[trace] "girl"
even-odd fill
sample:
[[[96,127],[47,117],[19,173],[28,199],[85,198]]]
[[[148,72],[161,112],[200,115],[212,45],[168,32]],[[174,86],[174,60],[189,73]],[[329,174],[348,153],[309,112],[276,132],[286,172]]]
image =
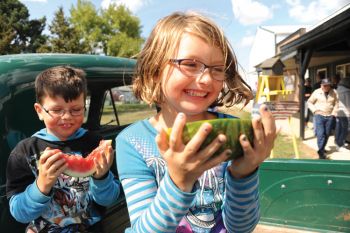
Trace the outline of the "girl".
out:
[[[138,58],[136,74],[133,87],[136,97],[151,104],[155,103],[161,110],[154,116],[133,124],[123,131],[116,139],[118,172],[125,192],[132,227],[125,232],[251,232],[259,221],[258,179],[257,168],[271,152],[276,134],[274,119],[264,104],[260,108],[261,116],[253,120],[254,138],[254,149],[244,134],[239,138],[244,151],[244,156],[233,161],[227,161],[232,151],[226,150],[218,156],[212,156],[226,140],[225,135],[219,135],[209,146],[200,150],[200,146],[212,128],[208,123],[203,124],[197,133],[188,144],[184,145],[181,139],[182,130],[186,122],[209,119],[221,118],[230,116],[208,111],[208,108],[224,104],[228,106],[245,101],[246,104],[252,97],[250,90],[237,72],[237,62],[227,40],[220,29],[210,20],[200,15],[192,13],[174,13],[160,20],[152,32]],[[164,130],[173,127],[172,132],[168,141]]]

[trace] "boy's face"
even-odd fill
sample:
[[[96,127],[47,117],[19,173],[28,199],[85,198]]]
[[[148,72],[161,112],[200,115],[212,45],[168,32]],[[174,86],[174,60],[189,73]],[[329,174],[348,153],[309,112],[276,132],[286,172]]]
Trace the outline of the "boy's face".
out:
[[[67,103],[62,97],[58,96],[54,97],[54,98],[47,96],[44,97],[41,105],[35,102],[34,107],[40,119],[44,121],[48,133],[54,135],[62,141],[66,140],[75,132],[80,128],[83,122],[84,118],[84,96],[82,93],[78,98],[72,101]]]
[[[167,108],[172,112],[183,112],[187,115],[198,116],[204,112],[206,112],[208,107],[217,99],[223,87],[224,81],[220,81],[213,79],[212,75],[207,68],[200,74],[193,76],[186,75],[186,73],[181,71],[179,65],[175,64],[168,64],[162,73],[162,88],[165,101],[162,105],[162,109]],[[208,66],[220,66],[224,65],[224,58],[220,49],[207,43],[199,37],[186,33],[182,37],[179,46],[178,51],[172,59],[194,59]],[[189,70],[191,67],[189,64],[188,66]]]

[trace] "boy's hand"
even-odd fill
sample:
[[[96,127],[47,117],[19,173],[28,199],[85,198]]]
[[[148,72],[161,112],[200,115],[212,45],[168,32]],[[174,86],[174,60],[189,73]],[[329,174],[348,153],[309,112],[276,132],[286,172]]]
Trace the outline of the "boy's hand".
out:
[[[108,149],[109,153],[102,153],[100,158],[95,158],[94,161],[96,167],[96,171],[93,176],[93,178],[97,179],[101,179],[108,171],[109,173],[110,167],[111,167],[113,163],[114,155],[113,150],[111,146],[108,146]]]
[[[253,128],[254,132],[254,147],[251,146],[246,136],[241,134],[240,141],[244,152],[244,156],[234,160],[229,168],[232,176],[236,178],[242,178],[247,176],[256,170],[261,163],[269,156],[272,149],[274,145],[274,141],[277,135],[277,132],[274,118],[271,113],[268,109],[266,105],[261,105],[259,110],[260,116],[253,118],[252,123]]]
[[[60,150],[47,148],[45,150],[40,157],[38,166],[39,172],[39,174],[37,180],[37,185],[39,189],[43,194],[48,195],[57,180],[57,177],[65,170],[67,165],[66,166],[65,159],[61,157],[62,153]]]
[[[167,163],[169,174],[172,180],[178,188],[185,192],[191,192],[195,183],[203,173],[203,172],[216,166],[230,157],[230,150],[225,151],[218,156],[212,157],[212,156],[226,140],[226,136],[222,134],[217,137],[212,143],[205,148],[199,151],[201,145],[212,129],[212,126],[208,123],[204,123],[192,139],[185,145],[182,143],[182,134],[183,128],[186,122],[186,118],[183,113],[179,113],[175,120],[168,142],[166,132],[163,130],[158,130],[160,131],[156,138],[157,145],[164,159]]]

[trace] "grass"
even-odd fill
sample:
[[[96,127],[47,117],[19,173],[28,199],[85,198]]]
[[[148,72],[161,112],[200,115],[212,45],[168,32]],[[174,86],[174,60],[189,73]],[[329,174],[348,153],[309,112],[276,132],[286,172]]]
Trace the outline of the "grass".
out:
[[[117,104],[116,106],[118,114],[120,125],[124,125],[132,123],[138,120],[144,119],[154,115],[156,112],[155,108],[150,106],[146,104]],[[116,122],[114,120],[114,111],[112,106],[110,105],[105,105],[104,108],[103,112],[103,116],[101,120],[101,125],[105,124],[110,123],[115,126]]]
[[[150,106],[146,104],[117,104],[117,108],[119,120],[121,125],[132,123],[138,120],[144,119],[153,116],[156,112],[155,108]],[[296,158],[291,135],[279,134],[276,139],[274,145],[273,152],[274,158]],[[300,158],[312,158],[316,152],[311,148],[307,146],[297,137],[297,147],[299,152]],[[222,112],[236,116],[240,118],[250,118],[250,113],[246,111],[231,107],[230,109],[222,108],[218,109]],[[114,119],[114,115],[112,106],[105,105],[103,118],[100,124],[105,124],[109,122]],[[116,124],[114,121],[112,124]]]

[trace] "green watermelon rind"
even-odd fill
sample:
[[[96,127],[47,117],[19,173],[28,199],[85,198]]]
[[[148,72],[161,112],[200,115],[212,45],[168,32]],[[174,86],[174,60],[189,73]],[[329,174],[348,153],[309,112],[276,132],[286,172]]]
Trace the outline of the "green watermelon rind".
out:
[[[235,159],[243,155],[243,150],[239,140],[240,135],[245,134],[252,146],[253,144],[253,131],[252,126],[251,119],[227,118],[223,118],[219,119],[205,120],[186,123],[183,132],[182,139],[184,144],[188,143],[198,130],[202,124],[206,122],[212,125],[213,129],[202,144],[200,150],[204,148],[208,145],[221,133],[227,136],[227,142],[213,155],[217,155],[221,153],[226,149],[231,149],[232,151],[231,159]],[[171,129],[168,130],[168,135],[170,135]]]

